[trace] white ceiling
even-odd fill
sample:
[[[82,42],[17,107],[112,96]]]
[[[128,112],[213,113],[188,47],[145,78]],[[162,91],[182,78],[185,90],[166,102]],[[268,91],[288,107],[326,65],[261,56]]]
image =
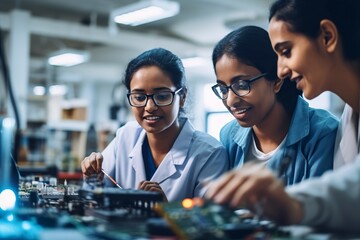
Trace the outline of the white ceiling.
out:
[[[10,25],[9,21],[11,12],[16,9],[29,12],[31,16],[30,26],[31,36],[31,75],[41,74],[45,67],[45,59],[49,53],[64,47],[71,47],[91,51],[91,62],[72,67],[59,69],[58,76],[60,80],[69,81],[107,81],[112,82],[117,81],[121,78],[125,66],[129,60],[145,50],[155,47],[165,47],[181,57],[200,56],[207,58],[207,63],[203,66],[186,70],[188,74],[192,79],[209,79],[213,74],[210,61],[212,48],[226,34],[234,28],[249,24],[258,25],[266,28],[268,11],[271,0],[177,0],[180,4],[180,14],[174,17],[136,27],[127,27],[109,24],[108,18],[111,11],[117,8],[135,2],[131,0],[0,0],[0,27],[6,31],[9,30]],[[115,28],[117,33],[111,32],[111,26]]]

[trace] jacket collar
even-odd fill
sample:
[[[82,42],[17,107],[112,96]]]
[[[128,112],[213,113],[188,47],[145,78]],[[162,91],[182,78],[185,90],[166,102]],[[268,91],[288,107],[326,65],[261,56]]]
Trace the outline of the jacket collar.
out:
[[[191,124],[187,119],[181,119],[181,122],[184,122],[183,126],[181,130],[172,147],[163,160],[154,174],[151,180],[160,183],[171,176],[177,172],[176,165],[181,165],[185,162],[188,150],[189,150],[195,130]],[[136,179],[140,179],[138,182],[146,179],[145,169],[144,166],[142,152],[142,147],[146,132],[142,130],[136,143],[133,149],[129,155],[129,158],[133,167],[136,172]]]
[[[310,131],[310,124],[309,109],[309,105],[302,97],[298,97],[298,100],[291,120],[290,127],[288,133],[287,141],[286,145],[292,145],[299,141],[308,135]]]
[[[249,147],[249,143],[251,140],[252,134],[252,127],[244,128],[243,129],[235,119],[236,123],[236,124],[232,131],[232,135],[234,136],[234,141],[239,144],[239,145],[245,152],[248,147]],[[242,130],[243,131],[239,131],[239,128],[242,128]]]
[[[309,134],[310,129],[309,110],[308,112],[309,107],[308,103],[302,98],[298,96],[298,99],[291,121],[289,129],[287,136],[287,140],[285,144],[289,146],[296,143]],[[251,140],[252,133],[251,135],[252,128],[242,128],[242,131],[239,131],[240,126],[236,121],[236,124],[231,131],[233,136],[234,141],[239,144],[240,147],[246,152]]]

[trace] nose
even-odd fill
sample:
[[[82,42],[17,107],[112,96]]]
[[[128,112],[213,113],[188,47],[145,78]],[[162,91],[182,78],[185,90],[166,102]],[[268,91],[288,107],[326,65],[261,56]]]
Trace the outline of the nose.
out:
[[[242,99],[234,93],[231,89],[229,89],[228,96],[226,100],[224,101],[226,101],[226,105],[228,106],[232,106],[237,102],[239,102],[239,99]]]
[[[149,97],[147,101],[145,106],[145,110],[148,112],[152,112],[158,109],[158,107],[155,103],[153,99],[154,98]]]
[[[278,65],[277,72],[278,76],[280,79],[284,79],[288,77],[290,78],[291,76],[291,71],[289,67],[287,67],[285,63],[279,58],[278,61]]]

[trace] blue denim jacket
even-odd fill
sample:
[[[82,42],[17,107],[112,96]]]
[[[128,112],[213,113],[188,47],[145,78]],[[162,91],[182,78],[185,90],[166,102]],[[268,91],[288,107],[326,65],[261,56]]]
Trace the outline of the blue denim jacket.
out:
[[[268,167],[276,171],[280,170],[281,161],[291,150],[293,157],[283,176],[285,185],[289,185],[300,182],[308,178],[322,175],[325,171],[333,169],[333,156],[335,140],[338,124],[337,118],[326,110],[310,108],[306,101],[299,97],[292,118],[290,126],[285,143],[267,163]],[[229,155],[230,164],[232,168],[242,166],[245,161],[244,159],[248,152],[252,143],[252,128],[242,128],[235,119],[222,128],[220,134],[220,140],[225,147]]]

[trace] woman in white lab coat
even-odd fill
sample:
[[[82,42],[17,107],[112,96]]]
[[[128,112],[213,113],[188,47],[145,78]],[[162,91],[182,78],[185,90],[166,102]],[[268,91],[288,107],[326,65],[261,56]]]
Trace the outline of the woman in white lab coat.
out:
[[[129,122],[117,130],[116,136],[102,153],[93,153],[82,161],[81,166],[85,178],[97,173],[102,180],[102,169],[119,183],[123,188],[140,189],[162,193],[165,199],[169,201],[180,200],[204,195],[205,191],[203,182],[218,177],[227,170],[229,165],[226,152],[222,145],[214,138],[207,134],[194,129],[188,119],[182,117],[187,91],[184,69],[180,59],[168,50],[157,48],[142,53],[128,64],[125,74],[124,82],[128,90],[128,97],[136,122]],[[115,186],[112,182],[105,178],[105,186]]]

